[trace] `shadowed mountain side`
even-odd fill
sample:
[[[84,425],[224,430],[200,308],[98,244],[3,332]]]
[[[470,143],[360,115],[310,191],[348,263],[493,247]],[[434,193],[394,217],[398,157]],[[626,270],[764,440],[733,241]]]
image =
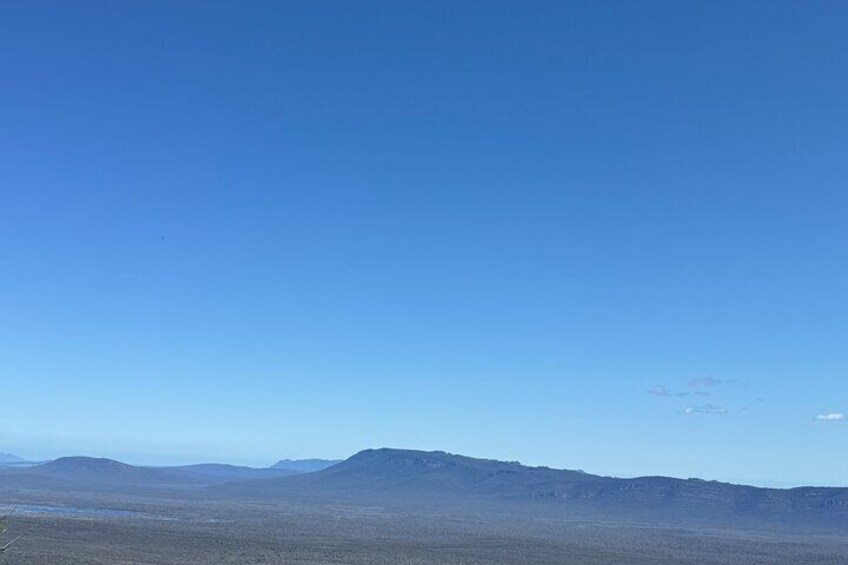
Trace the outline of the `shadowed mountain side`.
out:
[[[227,484],[220,488],[234,495],[314,497],[352,502],[424,508],[461,506],[467,510],[499,508],[503,511],[531,516],[545,516],[595,520],[685,523],[732,523],[754,525],[804,526],[830,529],[848,527],[848,489],[827,488],[769,489],[700,480],[651,477],[624,479],[605,477],[574,471],[524,466],[517,463],[478,459],[438,452],[379,449],[363,451],[339,464],[319,472],[277,479]]]

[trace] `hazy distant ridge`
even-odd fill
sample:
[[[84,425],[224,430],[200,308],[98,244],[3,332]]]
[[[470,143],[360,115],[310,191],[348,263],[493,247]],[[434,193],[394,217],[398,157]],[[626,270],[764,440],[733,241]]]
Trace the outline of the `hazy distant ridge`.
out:
[[[308,459],[301,459],[297,460],[287,459],[282,459],[270,467],[274,469],[282,469],[294,471],[302,473],[306,473],[319,471],[325,469],[341,462],[342,460]]]
[[[60,458],[46,463],[24,467],[4,467],[1,474],[7,477],[18,477],[18,481],[31,477],[32,482],[43,484],[38,478],[47,478],[66,482],[104,487],[119,485],[125,487],[155,487],[168,486],[175,487],[200,486],[225,483],[231,481],[245,481],[276,478],[292,475],[296,471],[268,468],[255,468],[213,463],[168,467],[152,467],[136,466],[109,459],[78,456]]]
[[[0,465],[13,464],[22,463],[26,462],[24,459],[10,453],[6,453],[0,452]]]

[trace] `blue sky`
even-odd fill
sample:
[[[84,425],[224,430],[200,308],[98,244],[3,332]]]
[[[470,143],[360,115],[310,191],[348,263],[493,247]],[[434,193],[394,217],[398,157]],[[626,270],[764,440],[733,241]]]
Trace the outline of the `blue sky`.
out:
[[[157,464],[209,460],[262,464],[287,457],[344,457],[363,448],[385,446],[434,449],[619,475],[666,474],[779,485],[847,483],[848,413],[848,74],[848,8],[839,2],[207,2],[19,2],[0,6],[0,383],[0,449],[35,458],[82,453]]]

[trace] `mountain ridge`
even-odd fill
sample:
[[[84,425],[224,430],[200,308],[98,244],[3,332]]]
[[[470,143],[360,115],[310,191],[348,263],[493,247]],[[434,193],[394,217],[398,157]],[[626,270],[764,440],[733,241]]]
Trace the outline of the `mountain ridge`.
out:
[[[0,452],[0,465],[17,464],[26,463],[26,460],[14,454],[6,452]]]
[[[298,473],[298,471],[278,468],[259,468],[213,463],[204,463],[191,465],[158,467],[132,465],[112,459],[83,456],[68,456],[41,463],[23,466],[12,464],[0,467],[0,476],[19,483],[29,481],[33,484],[54,484],[43,480],[60,481],[71,484],[82,484],[99,487],[120,486],[124,487],[201,486],[225,483],[231,481],[246,481],[284,477]]]
[[[274,469],[278,469],[294,471],[304,473],[319,471],[339,463],[344,460],[331,460],[315,458],[307,459],[281,459],[268,468]]]
[[[419,508],[430,507],[500,508],[505,511],[537,516],[567,517],[573,519],[681,523],[746,523],[848,527],[848,489],[835,487],[801,487],[793,489],[773,489],[703,480],[655,476],[628,478],[605,477],[578,471],[525,466],[519,463],[469,457],[442,452],[382,448],[364,450],[334,466],[309,474],[224,485],[223,489],[234,494],[253,496],[306,497]]]
[[[87,489],[125,489],[174,488],[210,489],[208,495],[270,499],[308,499],[325,502],[378,505],[424,511],[452,509],[467,512],[508,514],[522,517],[640,523],[721,524],[848,529],[848,488],[828,487],[765,488],[698,479],[651,476],[628,478],[607,477],[578,471],[527,466],[518,462],[475,458],[438,451],[383,448],[363,450],[343,461],[309,474],[271,468],[260,469],[219,464],[205,464],[176,467],[140,467],[105,458],[67,457],[24,468],[0,467],[0,475],[6,485],[34,485],[38,488]]]

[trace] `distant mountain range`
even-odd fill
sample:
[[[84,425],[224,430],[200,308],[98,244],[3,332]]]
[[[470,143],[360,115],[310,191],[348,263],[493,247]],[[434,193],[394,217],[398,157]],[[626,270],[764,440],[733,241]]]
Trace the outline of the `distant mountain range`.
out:
[[[25,460],[13,454],[9,453],[0,453],[0,465],[16,464],[25,463]]]
[[[235,480],[244,480],[276,477],[299,473],[307,473],[322,470],[338,463],[343,460],[309,459],[282,459],[268,468],[258,468],[215,463],[208,463],[180,466],[158,467],[158,469],[168,471],[182,471],[207,476],[213,476]],[[13,454],[0,452],[0,466],[24,465],[37,466],[40,462],[31,462]],[[61,465],[70,464],[85,465],[91,467],[98,465],[93,461],[101,461],[100,465],[105,465],[104,461],[109,460],[83,457],[68,457],[55,460],[59,461]],[[52,468],[48,465],[44,470]]]
[[[45,478],[53,481],[45,484],[52,485],[57,481],[97,487],[121,486],[128,487],[160,487],[165,486],[178,487],[211,485],[225,483],[231,481],[246,481],[285,477],[299,472],[282,468],[256,468],[213,463],[166,467],[150,467],[130,465],[110,459],[75,456],[61,458],[44,463],[24,466],[10,464],[0,468],[0,478],[19,482],[28,481],[41,484]]]
[[[535,517],[547,516],[578,519],[641,522],[743,524],[848,528],[848,488],[823,488],[769,489],[693,479],[658,477],[620,478],[604,477],[576,471],[524,466],[518,463],[479,459],[445,453],[390,449],[364,450],[337,465],[317,472],[276,479],[228,484],[223,489],[244,496],[310,497],[401,506],[446,508],[452,505],[489,512],[498,510]]]
[[[68,457],[37,465],[0,467],[0,488],[59,489],[66,491],[80,489],[211,488],[204,496],[314,500],[444,511],[448,509],[482,513],[498,512],[530,518],[547,518],[644,523],[709,524],[848,530],[848,488],[820,488],[770,489],[700,480],[659,477],[617,478],[594,475],[579,471],[524,466],[518,463],[473,458],[441,452],[383,449],[363,451],[341,462],[319,460],[283,461],[267,469],[211,464],[151,468],[134,466],[107,459]]]
[[[167,467],[161,469],[170,472],[183,474],[207,481],[216,482],[240,481],[282,477],[297,474],[294,470],[271,468],[257,468],[222,464],[208,463],[174,467]]]
[[[327,468],[341,462],[341,460],[307,459],[296,460],[286,459],[282,459],[270,467],[273,469],[281,469],[293,471],[300,473],[307,473],[319,471]]]

